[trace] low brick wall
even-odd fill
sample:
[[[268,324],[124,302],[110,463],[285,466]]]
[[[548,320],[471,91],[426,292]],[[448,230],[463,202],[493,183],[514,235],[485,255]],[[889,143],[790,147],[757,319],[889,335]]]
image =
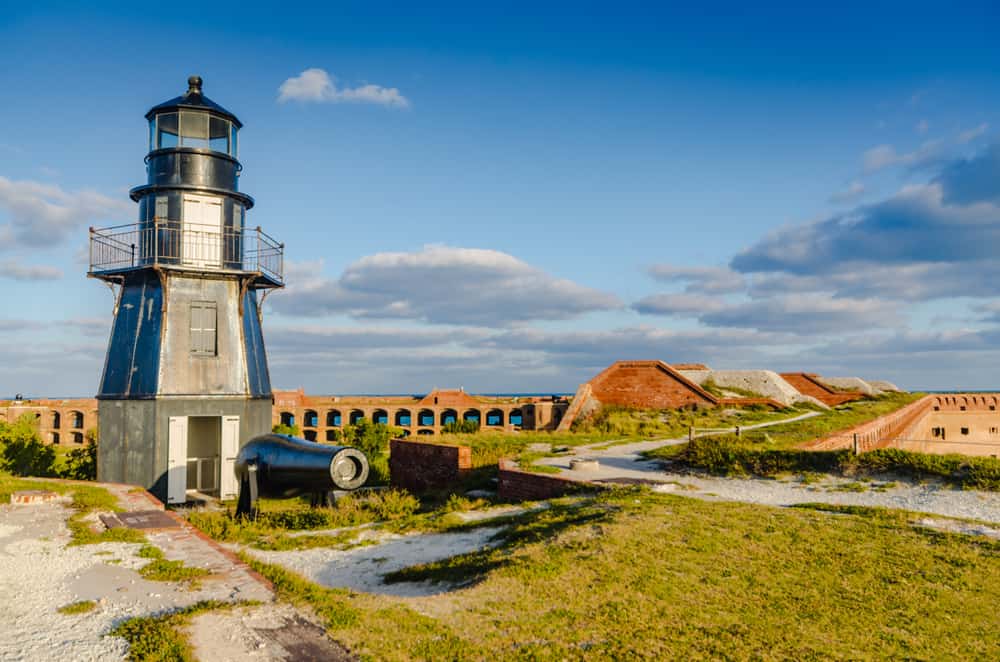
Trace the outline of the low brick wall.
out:
[[[457,446],[396,439],[390,442],[390,451],[389,464],[391,485],[415,492],[450,486],[459,481],[471,468],[471,448],[466,446]]]
[[[517,464],[510,460],[501,459],[499,463],[498,486],[498,497],[504,500],[513,501],[528,501],[550,499],[577,491],[583,488],[595,488],[600,487],[590,483],[573,480],[553,475],[530,472],[519,469]]]

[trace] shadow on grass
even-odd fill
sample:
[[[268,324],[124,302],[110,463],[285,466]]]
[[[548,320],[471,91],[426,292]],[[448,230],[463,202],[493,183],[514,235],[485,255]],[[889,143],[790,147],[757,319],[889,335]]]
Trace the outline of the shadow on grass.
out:
[[[604,504],[587,503],[559,505],[543,510],[530,511],[510,518],[510,526],[493,536],[490,547],[480,550],[437,561],[410,566],[387,574],[383,578],[384,583],[416,582],[427,581],[465,585],[475,582],[491,572],[511,564],[517,547],[544,540],[549,540],[569,528],[598,523],[609,519],[618,509]]]

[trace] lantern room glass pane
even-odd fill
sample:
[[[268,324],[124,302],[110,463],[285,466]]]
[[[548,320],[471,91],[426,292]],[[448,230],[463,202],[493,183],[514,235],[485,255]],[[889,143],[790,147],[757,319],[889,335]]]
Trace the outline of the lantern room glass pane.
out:
[[[164,113],[156,116],[157,128],[157,148],[169,148],[178,146],[179,142],[178,117],[178,113]]]
[[[148,150],[151,151],[156,149],[156,117],[154,116],[149,122]]]
[[[233,157],[238,159],[238,141],[237,137],[238,131],[236,124],[231,124],[230,143],[230,150],[229,154]]]
[[[212,150],[225,153],[229,153],[229,145],[230,123],[228,120],[214,117],[210,117],[209,124],[209,145]]]
[[[181,146],[187,147],[204,148],[209,148],[209,116],[205,113],[180,111],[180,120]]]

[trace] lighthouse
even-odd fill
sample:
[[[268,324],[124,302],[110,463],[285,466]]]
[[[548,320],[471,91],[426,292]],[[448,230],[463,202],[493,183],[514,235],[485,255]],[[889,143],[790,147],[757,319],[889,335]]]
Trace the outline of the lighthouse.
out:
[[[240,447],[251,438],[270,431],[272,395],[261,325],[261,303],[268,293],[283,286],[283,245],[245,220],[255,201],[238,187],[242,166],[239,160],[240,119],[204,95],[200,76],[191,76],[186,93],[151,108],[145,116],[148,122],[147,182],[130,190],[130,198],[138,204],[138,222],[126,225],[90,230],[89,276],[106,282],[115,292],[114,318],[98,398],[98,480],[142,485],[166,503],[184,503],[193,492],[224,499],[235,497],[238,488],[232,467]]]

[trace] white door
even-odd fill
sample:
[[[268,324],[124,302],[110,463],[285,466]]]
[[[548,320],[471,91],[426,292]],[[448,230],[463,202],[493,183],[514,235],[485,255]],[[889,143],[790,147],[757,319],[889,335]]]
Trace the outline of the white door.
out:
[[[167,504],[184,503],[186,499],[187,476],[188,424],[188,417],[170,417],[168,425],[168,458],[167,481]]]
[[[220,455],[221,459],[220,466],[221,475],[220,480],[220,500],[237,497],[238,485],[234,470],[235,460],[239,450],[239,433],[240,417],[226,416],[222,418],[221,444]]]
[[[222,239],[222,198],[189,194],[184,194],[183,201],[182,233],[183,263],[191,266],[216,268],[221,267]]]

